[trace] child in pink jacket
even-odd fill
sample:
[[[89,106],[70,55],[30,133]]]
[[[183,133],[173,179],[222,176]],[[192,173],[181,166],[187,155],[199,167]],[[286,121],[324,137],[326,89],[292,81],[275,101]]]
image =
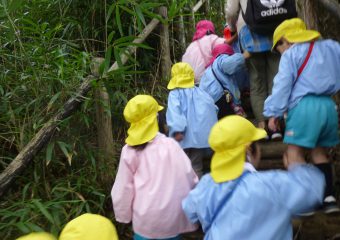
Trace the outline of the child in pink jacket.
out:
[[[125,223],[132,222],[134,234],[134,239],[179,239],[181,233],[193,231],[197,229],[196,225],[190,223],[185,216],[181,206],[181,202],[195,186],[199,179],[192,168],[190,160],[176,141],[158,132],[157,114],[163,107],[159,105],[153,97],[146,95],[137,95],[128,102],[124,110],[124,116],[127,122],[131,124],[128,130],[128,136],[126,139],[126,144],[122,150],[117,175],[111,193],[115,217],[118,222]]]
[[[226,39],[218,37],[215,33],[215,29],[214,25],[211,21],[207,20],[202,20],[197,23],[196,27],[196,31],[193,38],[193,42],[187,47],[186,51],[182,57],[182,62],[189,63],[194,70],[195,76],[195,84],[199,84],[201,78],[209,62],[212,57],[212,50],[216,45],[224,43]]]

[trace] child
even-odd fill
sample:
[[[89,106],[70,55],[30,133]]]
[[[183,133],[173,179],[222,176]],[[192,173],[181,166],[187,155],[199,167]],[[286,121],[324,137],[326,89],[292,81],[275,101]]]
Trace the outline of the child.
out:
[[[219,44],[224,43],[224,38],[218,37],[215,33],[215,29],[214,25],[211,21],[207,20],[202,20],[197,23],[196,27],[196,31],[193,38],[193,42],[188,46],[182,58],[182,62],[189,63],[194,70],[195,74],[195,84],[199,84],[201,78],[204,72],[206,66],[210,60],[212,56],[212,50],[215,46]]]
[[[267,135],[265,130],[255,127],[249,120],[236,115],[224,117],[212,128],[209,138],[209,144],[215,152],[211,164],[211,173],[204,175],[198,184],[182,202],[183,209],[191,222],[200,222],[205,235],[204,239],[221,239],[225,240],[246,239],[292,239],[293,235],[291,223],[292,216],[312,208],[321,203],[324,185],[324,178],[320,171],[311,165],[290,163],[288,171],[275,170],[262,172],[256,172],[250,161],[255,165],[259,160],[260,156],[259,149],[255,147],[252,151],[248,151],[248,157],[249,162],[245,164],[247,148],[252,142],[263,138]]]
[[[173,65],[171,73],[172,77],[168,85],[168,89],[171,90],[168,97],[168,106],[166,114],[166,118],[169,129],[169,136],[175,138],[180,144],[191,160],[193,168],[199,177],[203,175],[203,157],[208,150],[208,136],[211,128],[217,121],[217,109],[212,98],[208,94],[198,87],[194,85],[194,72],[188,63],[178,63]]]
[[[72,220],[66,224],[61,233],[58,240],[92,240],[96,239],[105,240],[118,240],[118,236],[115,227],[110,220],[98,214],[94,214],[86,213]]]
[[[270,117],[269,128],[276,131],[277,119],[281,117],[287,112],[286,130],[285,131],[284,142],[288,144],[288,158],[297,160],[303,162],[306,150],[310,150],[312,160],[316,166],[324,173],[326,181],[326,187],[323,208],[325,213],[339,212],[334,195],[332,174],[332,167],[326,153],[326,148],[334,146],[339,143],[338,134],[338,118],[335,104],[331,97],[334,94],[340,89],[340,44],[332,40],[321,40],[319,31],[307,30],[304,22],[299,17],[285,21],[276,28],[273,37],[273,48],[282,54],[279,67],[279,71],[274,80],[274,84],[272,94],[266,99],[264,109],[264,115]]]
[[[188,222],[181,208],[181,201],[196,184],[198,179],[191,166],[190,161],[177,142],[158,132],[157,113],[164,108],[159,105],[153,97],[146,95],[137,95],[128,102],[124,110],[124,116],[127,122],[131,124],[128,130],[128,136],[126,139],[126,145],[123,147],[118,170],[111,194],[116,221],[123,223],[128,223],[132,221],[133,229],[135,234],[133,239],[179,239],[179,234],[196,230],[197,226]]]
[[[56,238],[52,235],[48,233],[44,232],[34,232],[18,238],[15,240],[56,240]]]
[[[206,69],[201,79],[200,88],[208,93],[213,99],[219,109],[218,114],[218,119],[234,113],[245,117],[246,115],[241,105],[240,94],[237,81],[237,77],[235,74],[245,67],[245,59],[250,55],[247,51],[243,55],[240,53],[234,53],[233,49],[230,45],[224,44],[218,44],[212,51],[213,56],[208,64]]]

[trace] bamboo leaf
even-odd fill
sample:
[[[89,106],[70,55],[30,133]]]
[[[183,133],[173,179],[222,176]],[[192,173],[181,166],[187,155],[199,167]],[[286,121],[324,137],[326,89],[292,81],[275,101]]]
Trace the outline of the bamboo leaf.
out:
[[[54,224],[54,221],[52,216],[45,207],[39,200],[35,199],[33,199],[32,202],[39,210],[46,218],[51,224]]]
[[[115,10],[117,11],[115,11],[116,15],[116,23],[118,27],[119,31],[122,37],[123,36],[124,36],[123,30],[122,28],[121,19],[119,7],[117,6]]]
[[[46,166],[48,166],[52,159],[52,156],[54,148],[54,142],[52,142],[48,144],[46,152]]]
[[[112,14],[112,13],[114,10],[116,6],[115,4],[116,3],[112,4],[108,10],[106,17],[106,24],[108,22]]]
[[[58,98],[60,96],[61,92],[59,92],[55,94],[50,100],[47,106],[47,112],[49,112],[52,107],[54,103]]]

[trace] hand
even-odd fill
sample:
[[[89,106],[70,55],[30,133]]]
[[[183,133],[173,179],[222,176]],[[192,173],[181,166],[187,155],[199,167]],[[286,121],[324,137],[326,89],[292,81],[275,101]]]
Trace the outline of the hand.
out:
[[[268,122],[268,127],[270,130],[274,132],[278,130],[277,125],[278,127],[278,119],[274,117],[271,117]]]
[[[179,142],[179,141],[183,140],[184,136],[185,135],[180,132],[176,132],[174,135],[175,140]]]
[[[248,51],[244,51],[243,54],[244,58],[247,59],[250,57],[251,57],[251,55]]]

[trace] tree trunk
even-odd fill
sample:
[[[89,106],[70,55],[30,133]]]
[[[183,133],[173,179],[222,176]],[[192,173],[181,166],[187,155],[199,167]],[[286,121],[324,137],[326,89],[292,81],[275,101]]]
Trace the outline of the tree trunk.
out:
[[[170,54],[169,30],[167,8],[162,6],[159,11],[161,16],[164,18],[165,22],[161,24],[160,38],[161,52],[161,67],[162,79],[169,79],[171,71],[171,66],[172,64]]]
[[[186,40],[185,27],[183,15],[183,11],[181,9],[180,12],[178,27],[179,31],[178,33],[181,52],[184,54],[185,51],[187,46]]]
[[[98,160],[99,164],[97,165],[101,174],[100,173],[101,181],[106,184],[112,181],[112,177],[111,173],[114,172],[115,162],[113,161],[115,153],[114,149],[113,138],[113,133],[112,124],[110,99],[107,90],[102,81],[98,81],[98,85],[94,92],[95,99],[96,105],[96,114],[97,136],[97,140],[99,152]],[[92,72],[94,76],[99,77],[99,68],[100,64],[104,62],[105,58],[95,58],[94,57],[92,67],[93,65]]]

